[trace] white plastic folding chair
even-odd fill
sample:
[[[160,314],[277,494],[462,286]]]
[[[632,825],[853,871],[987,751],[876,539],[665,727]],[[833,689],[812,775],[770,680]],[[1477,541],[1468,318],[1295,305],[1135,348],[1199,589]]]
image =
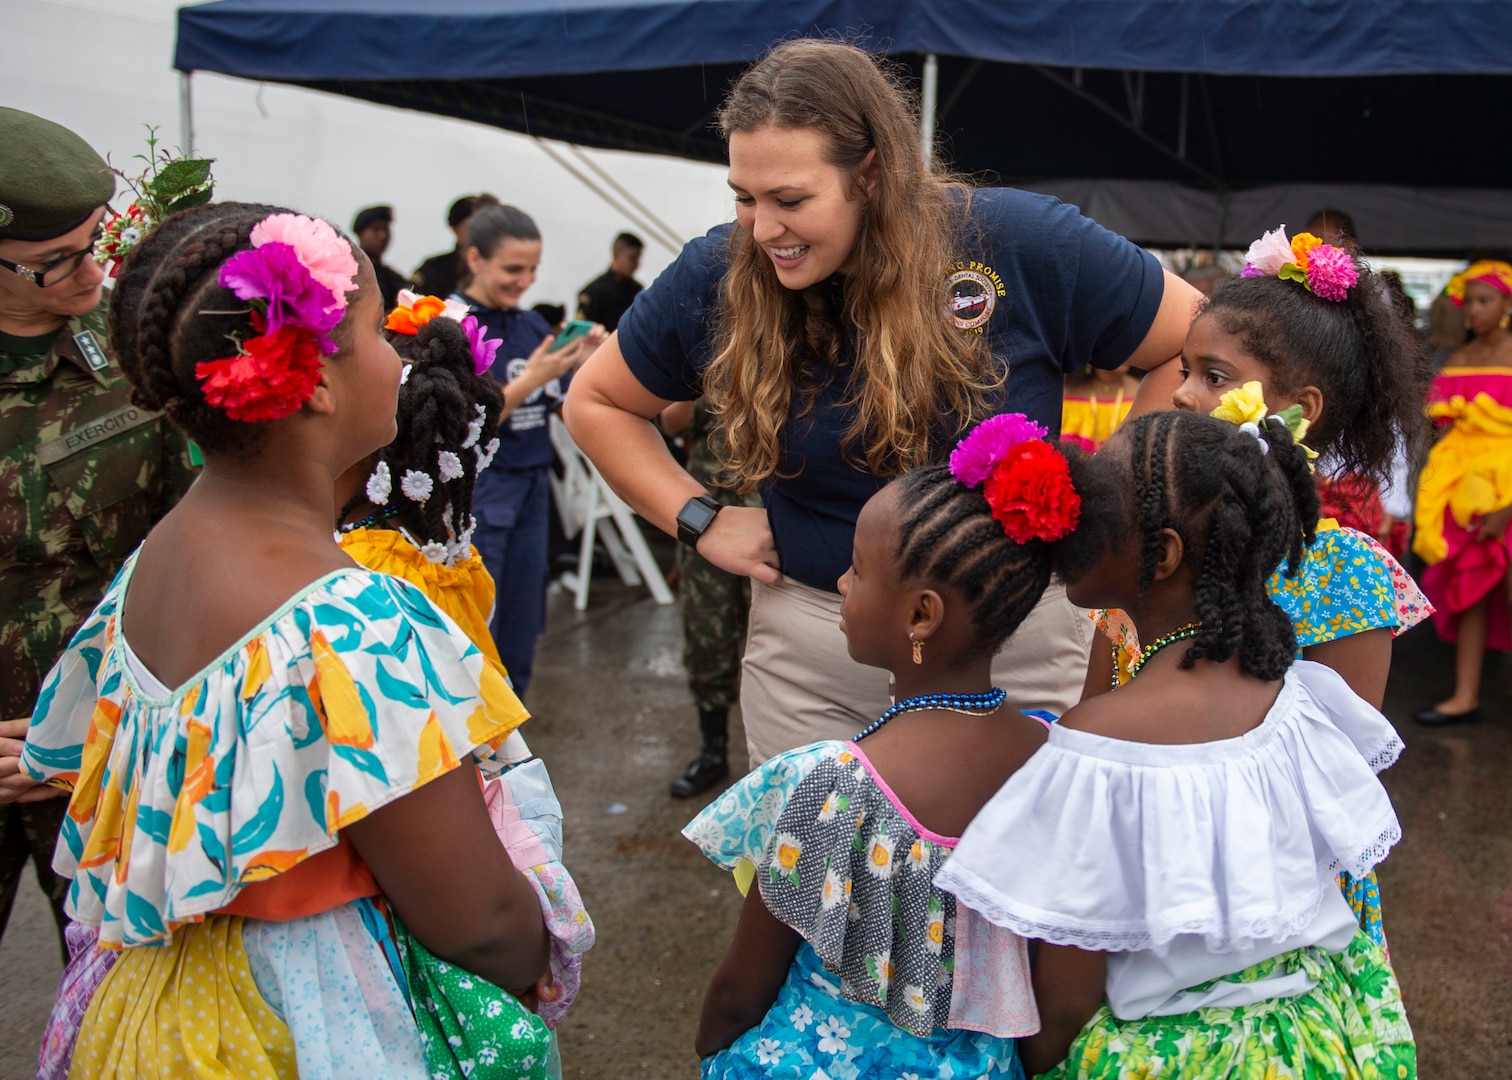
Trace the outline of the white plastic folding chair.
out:
[[[628,506],[612,490],[592,462],[579,449],[559,417],[552,415],[549,421],[550,436],[564,475],[552,475],[551,483],[561,522],[567,538],[580,537],[577,570],[563,575],[562,580],[574,594],[574,608],[579,611],[586,610],[596,543],[600,538],[621,580],[628,586],[646,585],[657,604],[671,604],[674,598]]]

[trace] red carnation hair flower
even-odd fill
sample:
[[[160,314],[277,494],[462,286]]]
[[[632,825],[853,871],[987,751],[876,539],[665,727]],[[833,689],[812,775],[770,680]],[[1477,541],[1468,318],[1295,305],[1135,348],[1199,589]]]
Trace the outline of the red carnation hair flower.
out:
[[[1069,466],[1064,456],[1044,440],[1035,439],[1012,446],[987,480],[984,494],[993,514],[1010,538],[1021,544],[1034,539],[1050,541],[1061,539],[1074,529],[1080,517],[1081,501],[1072,483]]]
[[[260,422],[281,419],[297,411],[311,397],[320,377],[322,365],[316,334],[285,323],[279,330],[248,339],[238,355],[197,364],[196,372],[207,402],[224,410],[230,419],[243,422]]]

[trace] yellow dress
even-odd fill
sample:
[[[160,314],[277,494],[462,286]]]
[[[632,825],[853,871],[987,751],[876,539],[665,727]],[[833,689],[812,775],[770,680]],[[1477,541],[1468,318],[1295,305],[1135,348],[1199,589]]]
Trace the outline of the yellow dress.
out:
[[[475,547],[467,559],[451,566],[430,561],[399,530],[364,528],[341,534],[341,547],[353,560],[370,569],[404,579],[419,588],[462,629],[489,661],[500,671],[507,674],[488,626],[495,598],[495,585]]]
[[[1127,398],[1121,385],[1116,396],[1110,399],[1097,397],[1095,393],[1085,395],[1069,391],[1063,401],[1061,432],[1062,438],[1070,437],[1086,443],[1094,450],[1100,448],[1127,417],[1132,407],[1132,398]]]

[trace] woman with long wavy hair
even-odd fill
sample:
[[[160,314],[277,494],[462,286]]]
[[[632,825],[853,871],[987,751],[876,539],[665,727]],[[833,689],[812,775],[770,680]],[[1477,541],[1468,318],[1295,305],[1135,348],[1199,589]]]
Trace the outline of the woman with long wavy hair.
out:
[[[736,220],[692,242],[635,304],[574,382],[568,397],[567,426],[613,487],[649,521],[688,542],[710,563],[754,580],[741,701],[752,764],[815,739],[848,737],[888,704],[885,677],[848,660],[839,621],[838,578],[849,568],[855,519],[865,501],[894,476],[940,459],[967,428],[1010,407],[1057,431],[1064,375],[1083,366],[1155,368],[1179,353],[1198,294],[1138,248],[1051,198],[1008,189],[976,189],[920,158],[918,103],[891,68],[854,46],[828,39],[784,41],[737,79],[718,118],[728,146]],[[1063,712],[1079,695],[1088,653],[1090,624],[1055,585],[996,665],[1014,706]],[[721,507],[670,458],[650,421],[669,403],[706,394],[719,418],[725,466],[744,491],[760,490],[765,508]]]

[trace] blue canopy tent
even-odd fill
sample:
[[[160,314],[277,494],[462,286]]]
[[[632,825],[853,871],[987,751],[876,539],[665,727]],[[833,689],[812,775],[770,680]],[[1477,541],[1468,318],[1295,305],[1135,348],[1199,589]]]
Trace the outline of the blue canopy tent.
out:
[[[419,10],[403,0],[223,0],[179,10],[176,68],[293,84],[582,144],[720,161],[724,150],[711,121],[729,80],[773,41],[789,35],[840,32],[894,57],[921,78],[927,114],[953,167],[988,179],[1058,194],[1140,243],[1170,246],[1240,245],[1282,220],[1298,227],[1319,206],[1338,206],[1355,215],[1366,248],[1401,253],[1457,255],[1472,247],[1512,246],[1512,196],[1497,105],[1512,88],[1512,0],[1007,0],[981,5],[826,0],[448,0],[445,10]]]

